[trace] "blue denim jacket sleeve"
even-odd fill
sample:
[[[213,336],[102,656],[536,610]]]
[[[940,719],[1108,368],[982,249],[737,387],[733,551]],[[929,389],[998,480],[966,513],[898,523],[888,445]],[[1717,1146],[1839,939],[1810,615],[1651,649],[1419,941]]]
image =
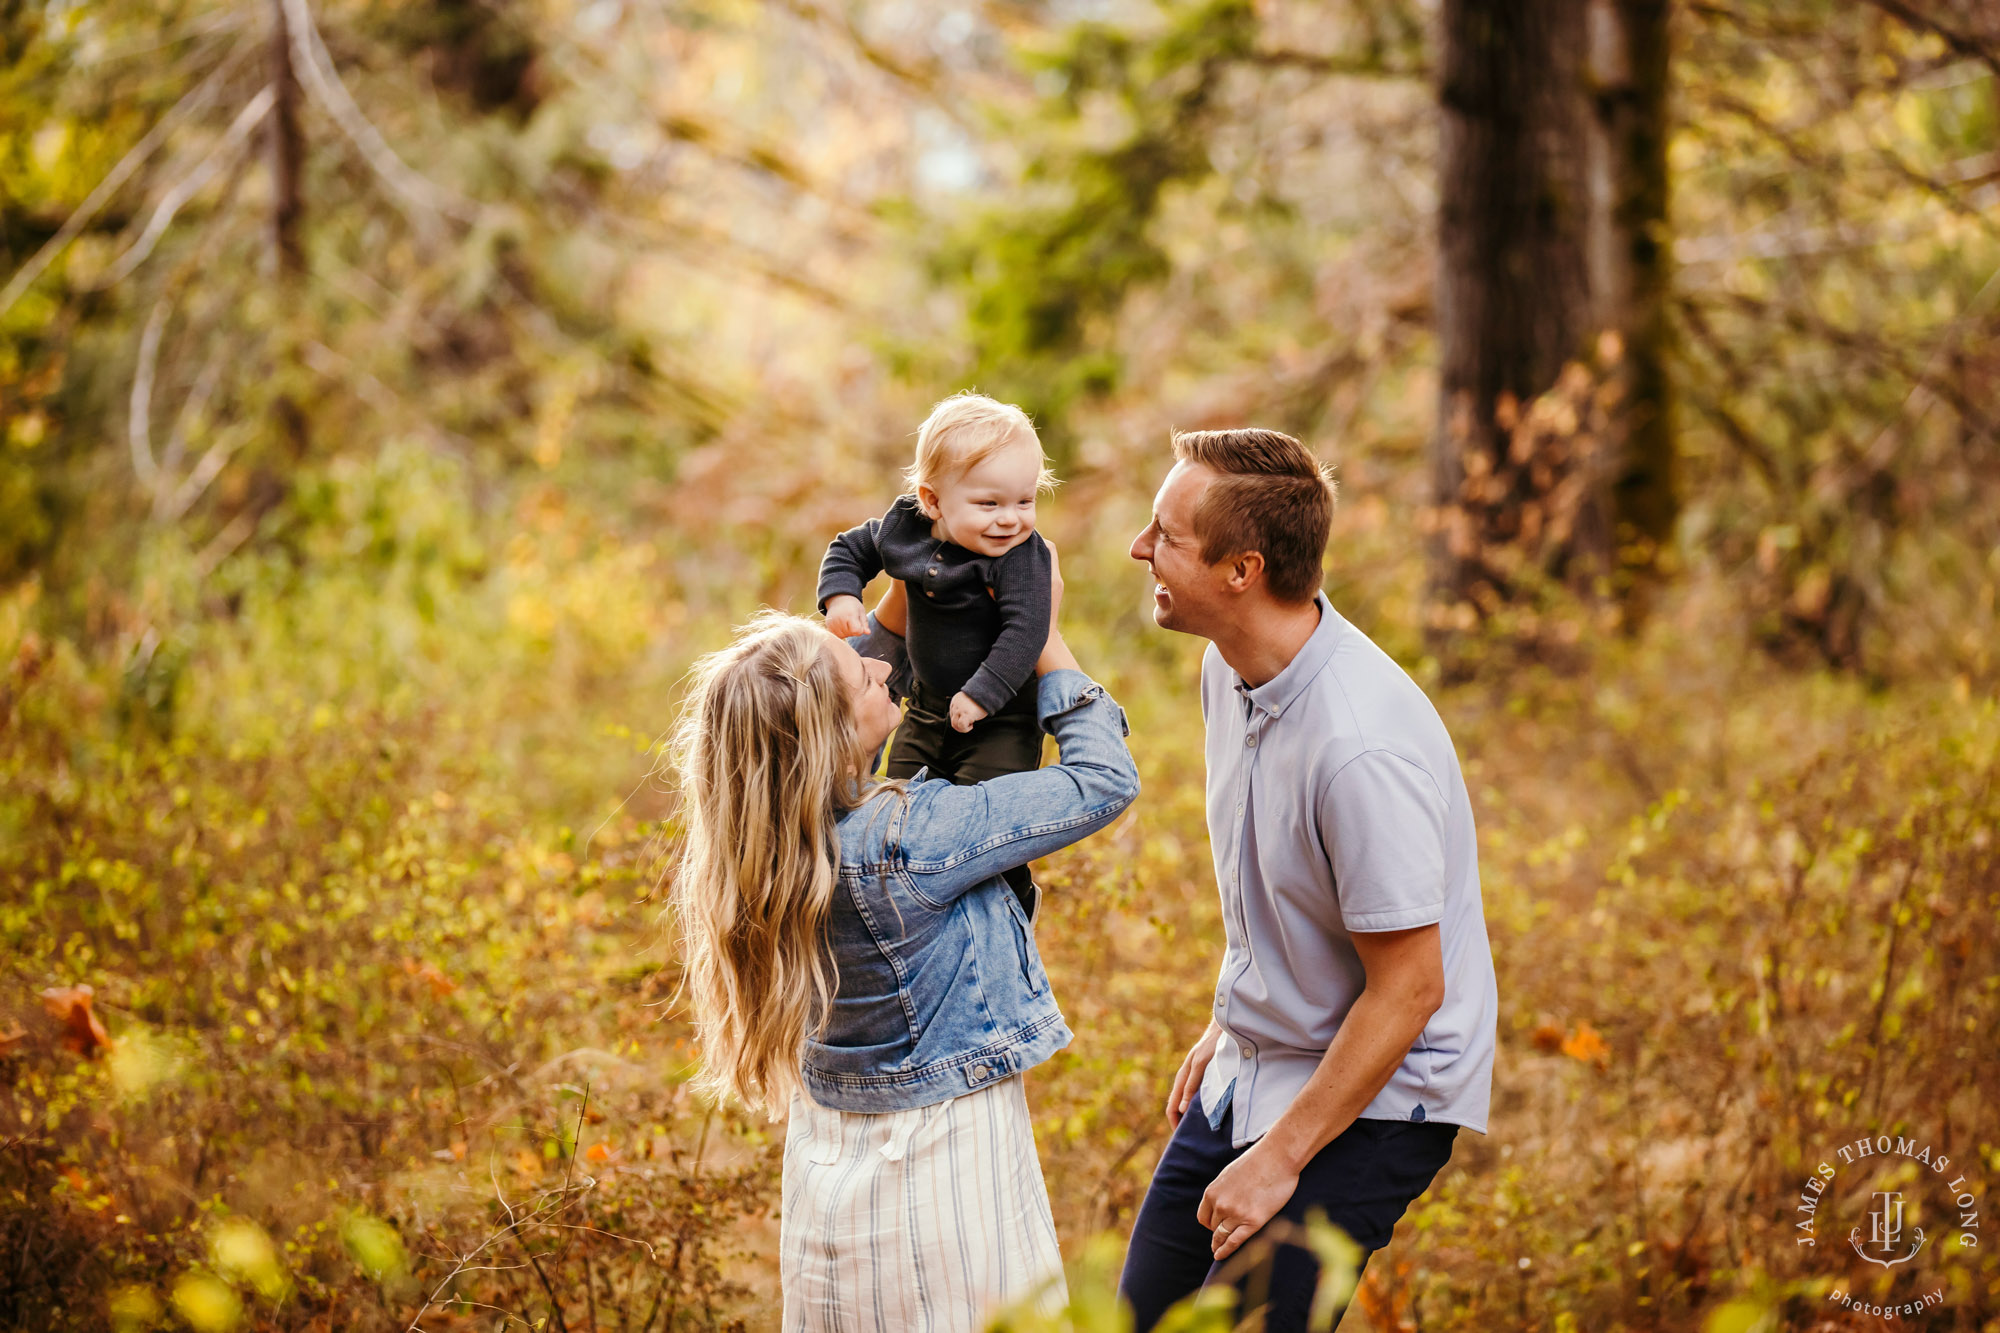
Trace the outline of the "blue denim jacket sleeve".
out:
[[[1033,771],[1006,775],[966,787],[933,780],[912,785],[894,851],[918,899],[937,909],[1002,872],[1077,842],[1114,820],[1139,794],[1138,774],[1125,739],[1129,732],[1122,709],[1100,686],[1078,670],[1058,670],[1039,678],[1038,715],[1043,729],[1057,737],[1060,761]]]

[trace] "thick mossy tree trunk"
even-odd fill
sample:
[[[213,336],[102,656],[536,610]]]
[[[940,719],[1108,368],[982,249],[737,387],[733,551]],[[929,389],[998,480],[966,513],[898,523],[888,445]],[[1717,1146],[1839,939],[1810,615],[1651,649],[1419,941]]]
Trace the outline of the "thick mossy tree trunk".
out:
[[[1615,369],[1619,384],[1607,470],[1614,551],[1609,551],[1619,593],[1635,615],[1641,610],[1678,516],[1671,383],[1669,372],[1671,253],[1668,225],[1668,163],[1671,0],[1592,0],[1589,80],[1596,102],[1592,286],[1597,298],[1599,327],[1619,333],[1623,356]]]
[[[1437,304],[1441,400],[1432,452],[1438,524],[1432,539],[1432,628],[1465,628],[1553,577],[1584,588],[1609,587],[1622,561],[1652,563],[1673,522],[1672,440],[1665,367],[1667,266],[1665,141],[1668,0],[1445,0],[1440,16],[1441,175]],[[1552,391],[1572,360],[1595,365],[1604,383],[1567,378],[1556,406],[1536,417],[1529,403]]]

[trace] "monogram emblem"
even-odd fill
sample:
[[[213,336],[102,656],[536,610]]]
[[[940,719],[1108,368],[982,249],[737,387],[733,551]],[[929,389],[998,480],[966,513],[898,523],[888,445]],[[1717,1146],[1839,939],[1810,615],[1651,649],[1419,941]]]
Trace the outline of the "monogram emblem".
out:
[[[1873,1194],[1874,1206],[1869,1213],[1869,1237],[1865,1247],[1861,1239],[1861,1228],[1857,1226],[1850,1231],[1850,1242],[1857,1254],[1867,1261],[1886,1268],[1909,1261],[1920,1251],[1926,1241],[1921,1228],[1910,1228],[1914,1238],[1905,1253],[1897,1253],[1903,1242],[1903,1219],[1904,1205],[1902,1195],[1895,1191],[1878,1191]]]

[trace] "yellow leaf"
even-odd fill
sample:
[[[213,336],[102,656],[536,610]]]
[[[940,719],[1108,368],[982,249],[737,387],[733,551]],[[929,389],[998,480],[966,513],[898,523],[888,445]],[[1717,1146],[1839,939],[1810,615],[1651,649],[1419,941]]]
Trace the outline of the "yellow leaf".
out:
[[[206,1273],[190,1272],[177,1280],[172,1296],[172,1305],[181,1318],[198,1333],[228,1333],[236,1327],[242,1315],[241,1303],[234,1290],[219,1278]]]
[[[366,1213],[356,1211],[347,1215],[341,1225],[342,1242],[357,1266],[369,1277],[384,1282],[403,1276],[407,1271],[407,1257],[399,1234],[387,1223]]]

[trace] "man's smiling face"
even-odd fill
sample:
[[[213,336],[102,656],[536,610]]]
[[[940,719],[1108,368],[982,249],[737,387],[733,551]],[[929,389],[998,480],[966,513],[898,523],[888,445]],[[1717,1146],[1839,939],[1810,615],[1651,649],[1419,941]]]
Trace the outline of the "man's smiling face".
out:
[[[1155,497],[1152,519],[1129,548],[1132,558],[1146,563],[1154,578],[1154,619],[1163,628],[1208,637],[1219,616],[1226,615],[1226,565],[1211,565],[1202,559],[1201,542],[1194,530],[1194,519],[1201,497],[1218,474],[1201,464],[1184,461],[1175,464]]]

